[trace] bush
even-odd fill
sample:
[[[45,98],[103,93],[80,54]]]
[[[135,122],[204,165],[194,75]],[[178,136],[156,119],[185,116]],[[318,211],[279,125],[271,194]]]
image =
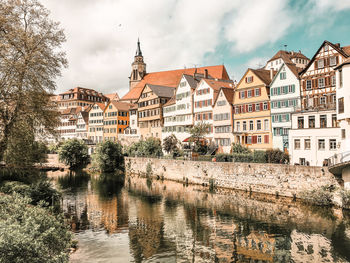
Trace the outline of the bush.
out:
[[[253,162],[256,163],[266,163],[266,152],[264,151],[255,150],[253,153]]]
[[[116,142],[108,141],[108,140],[98,145],[97,149],[94,155],[94,160],[97,164],[101,172],[114,172],[118,169],[123,170],[124,168],[124,156],[122,151],[122,147],[120,143]]]
[[[284,164],[289,163],[289,155],[285,153],[279,149],[271,149],[266,151],[266,161],[269,163],[273,163]]]
[[[180,150],[178,146],[179,142],[175,135],[173,134],[171,134],[163,140],[163,148],[165,152],[170,153],[172,154],[173,158],[180,156]]]
[[[342,192],[341,190],[341,195],[342,199],[343,207],[348,208],[350,208],[350,190],[343,190]]]
[[[159,157],[163,155],[161,144],[161,141],[157,138],[150,137],[145,140],[141,140],[138,142],[134,143],[126,150],[126,154],[129,156],[150,157]]]
[[[59,160],[67,165],[72,169],[82,168],[82,167],[86,166],[89,162],[88,148],[86,144],[81,140],[75,139],[72,139],[65,141],[59,149]]]
[[[233,156],[230,154],[226,154],[222,153],[220,154],[216,154],[215,157],[216,158],[216,162],[232,162],[233,160]]]
[[[245,147],[242,145],[238,143],[233,143],[231,147],[231,152],[234,153],[243,154],[247,154],[251,152],[247,147]]]
[[[315,189],[307,191],[302,192],[300,195],[304,202],[311,204],[322,206],[329,206],[333,204],[332,199],[332,195],[329,187],[325,186],[319,189]]]
[[[12,195],[0,195],[0,262],[25,263],[23,262],[39,263],[43,262],[50,263],[63,263],[69,261],[69,250],[71,243],[71,234],[65,225],[62,217],[52,214],[46,209],[39,206],[30,206],[30,198],[24,198],[17,194]]]
[[[233,156],[233,160],[236,162],[253,162],[253,154],[251,153],[235,153],[231,156]]]

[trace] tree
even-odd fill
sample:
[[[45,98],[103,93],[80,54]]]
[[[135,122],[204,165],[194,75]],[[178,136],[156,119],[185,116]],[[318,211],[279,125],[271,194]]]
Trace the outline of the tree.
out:
[[[94,155],[94,159],[97,164],[102,172],[113,172],[117,170],[117,169],[121,169],[121,171],[124,167],[124,156],[122,151],[122,147],[120,143],[107,140],[99,145],[97,148],[96,152]]]
[[[52,263],[64,263],[69,261],[69,249],[71,245],[71,233],[66,227],[62,216],[56,215],[43,207],[30,205],[31,199],[22,197],[18,194],[8,195],[1,194],[0,199],[0,262],[5,262],[22,263],[26,262],[39,263],[43,262]]]
[[[207,144],[204,141],[204,136],[209,133],[210,129],[211,129],[211,125],[207,123],[202,122],[195,125],[190,129],[191,139],[195,144],[194,147],[194,151],[204,154],[207,152],[208,148]]]
[[[55,89],[55,78],[61,74],[61,69],[67,65],[65,53],[61,51],[61,44],[65,41],[65,37],[57,22],[53,22],[49,17],[49,11],[42,6],[37,0],[2,0],[0,7],[0,160],[3,160],[4,154],[8,149],[9,142],[12,137],[14,142],[23,135],[14,131],[19,130],[26,130],[28,135],[27,140],[32,140],[39,132],[44,130],[53,134],[58,122],[58,112],[50,99],[52,93]]]
[[[238,143],[233,143],[231,149],[231,151],[232,153],[247,154],[252,152],[246,147]]]
[[[59,149],[59,160],[64,163],[68,165],[72,169],[82,168],[83,167],[89,163],[88,147],[87,146],[82,140],[75,139],[72,139],[65,141]]]
[[[145,140],[141,140],[130,145],[126,152],[129,156],[138,156],[143,157],[141,156],[150,157],[155,157],[162,156],[163,154],[161,145],[161,141],[157,138],[151,137]]]
[[[180,154],[180,150],[178,146],[179,142],[175,135],[173,134],[171,134],[163,140],[163,150],[168,153],[170,154],[170,152],[173,156],[174,157],[178,156]]]

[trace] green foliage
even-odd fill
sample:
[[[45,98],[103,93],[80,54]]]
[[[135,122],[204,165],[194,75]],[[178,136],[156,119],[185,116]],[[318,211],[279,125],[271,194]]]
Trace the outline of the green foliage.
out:
[[[108,140],[98,145],[97,149],[93,157],[94,160],[97,164],[101,172],[114,172],[118,169],[123,170],[124,168],[124,157],[121,144],[117,142],[113,142]]]
[[[146,170],[146,176],[149,177],[153,174],[152,166],[151,163],[147,163]]]
[[[201,155],[205,155],[208,151],[209,148],[207,144],[200,141],[196,141],[194,145],[194,146],[193,150]]]
[[[333,204],[332,199],[332,195],[331,190],[329,187],[325,186],[324,187],[317,189],[303,191],[300,195],[301,199],[303,199],[304,202],[311,204],[322,206],[330,206]]]
[[[233,156],[230,154],[226,154],[222,153],[220,154],[216,154],[215,157],[216,158],[216,162],[232,162],[233,160]]]
[[[12,195],[0,195],[0,262],[23,263],[29,262],[34,263],[64,263],[69,261],[69,248],[71,244],[71,234],[65,225],[62,217],[49,213],[49,211],[43,207],[30,205],[30,199],[22,197],[17,194]]]
[[[141,140],[138,142],[134,143],[126,150],[126,154],[129,156],[148,157],[158,157],[163,155],[161,144],[160,140],[156,138],[150,137],[145,140]]]
[[[245,147],[242,145],[238,143],[233,143],[231,147],[231,152],[234,153],[243,154],[247,154],[251,152],[247,147]]]
[[[181,152],[179,147],[178,146],[179,142],[180,143],[174,134],[171,134],[163,140],[163,147],[164,151],[170,154],[171,153],[173,157],[174,158],[175,158],[181,155]]]
[[[255,150],[253,153],[253,162],[256,163],[266,163],[266,153],[265,151]]]
[[[341,194],[342,199],[343,207],[348,208],[350,208],[350,190],[344,190],[340,192]]]
[[[59,149],[59,160],[64,163],[68,165],[72,169],[82,168],[82,167],[86,166],[89,162],[88,148],[86,144],[81,140],[75,139],[71,139],[66,141],[65,141]]]
[[[59,143],[52,143],[48,145],[48,153],[53,154],[57,154],[62,144],[62,142],[57,142]]]
[[[232,154],[233,156],[233,160],[236,162],[253,162],[254,158],[253,154],[251,153],[236,153]]]
[[[210,124],[203,122],[202,122],[195,125],[191,128],[189,132],[193,141],[197,141],[200,139],[204,138],[205,135],[209,133],[211,126]]]
[[[279,149],[270,149],[266,151],[266,161],[269,163],[275,163],[284,164],[289,163],[289,155],[285,153]]]

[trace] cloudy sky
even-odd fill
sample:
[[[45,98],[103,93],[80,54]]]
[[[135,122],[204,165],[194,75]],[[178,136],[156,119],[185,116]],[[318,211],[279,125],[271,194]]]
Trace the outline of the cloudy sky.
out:
[[[350,45],[350,0],[263,0],[128,0],[40,0],[50,10],[53,19],[60,22],[65,31],[67,41],[63,47],[66,51],[70,66],[63,71],[61,78],[57,80],[58,93],[77,86],[95,89],[104,93],[111,93],[117,91],[121,97],[128,91],[128,77],[131,71],[130,67],[135,53],[137,38],[140,37],[141,46],[148,72],[199,66],[224,64],[231,78],[239,80],[247,67],[256,68],[265,64],[266,60],[286,45],[288,50],[301,51],[310,58],[325,39],[343,45]]]

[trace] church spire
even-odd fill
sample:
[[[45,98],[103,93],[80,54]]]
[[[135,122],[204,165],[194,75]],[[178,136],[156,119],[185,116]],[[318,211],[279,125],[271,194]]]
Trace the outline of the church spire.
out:
[[[139,37],[138,39],[137,46],[136,55],[134,56],[142,56],[142,50],[141,52]]]

